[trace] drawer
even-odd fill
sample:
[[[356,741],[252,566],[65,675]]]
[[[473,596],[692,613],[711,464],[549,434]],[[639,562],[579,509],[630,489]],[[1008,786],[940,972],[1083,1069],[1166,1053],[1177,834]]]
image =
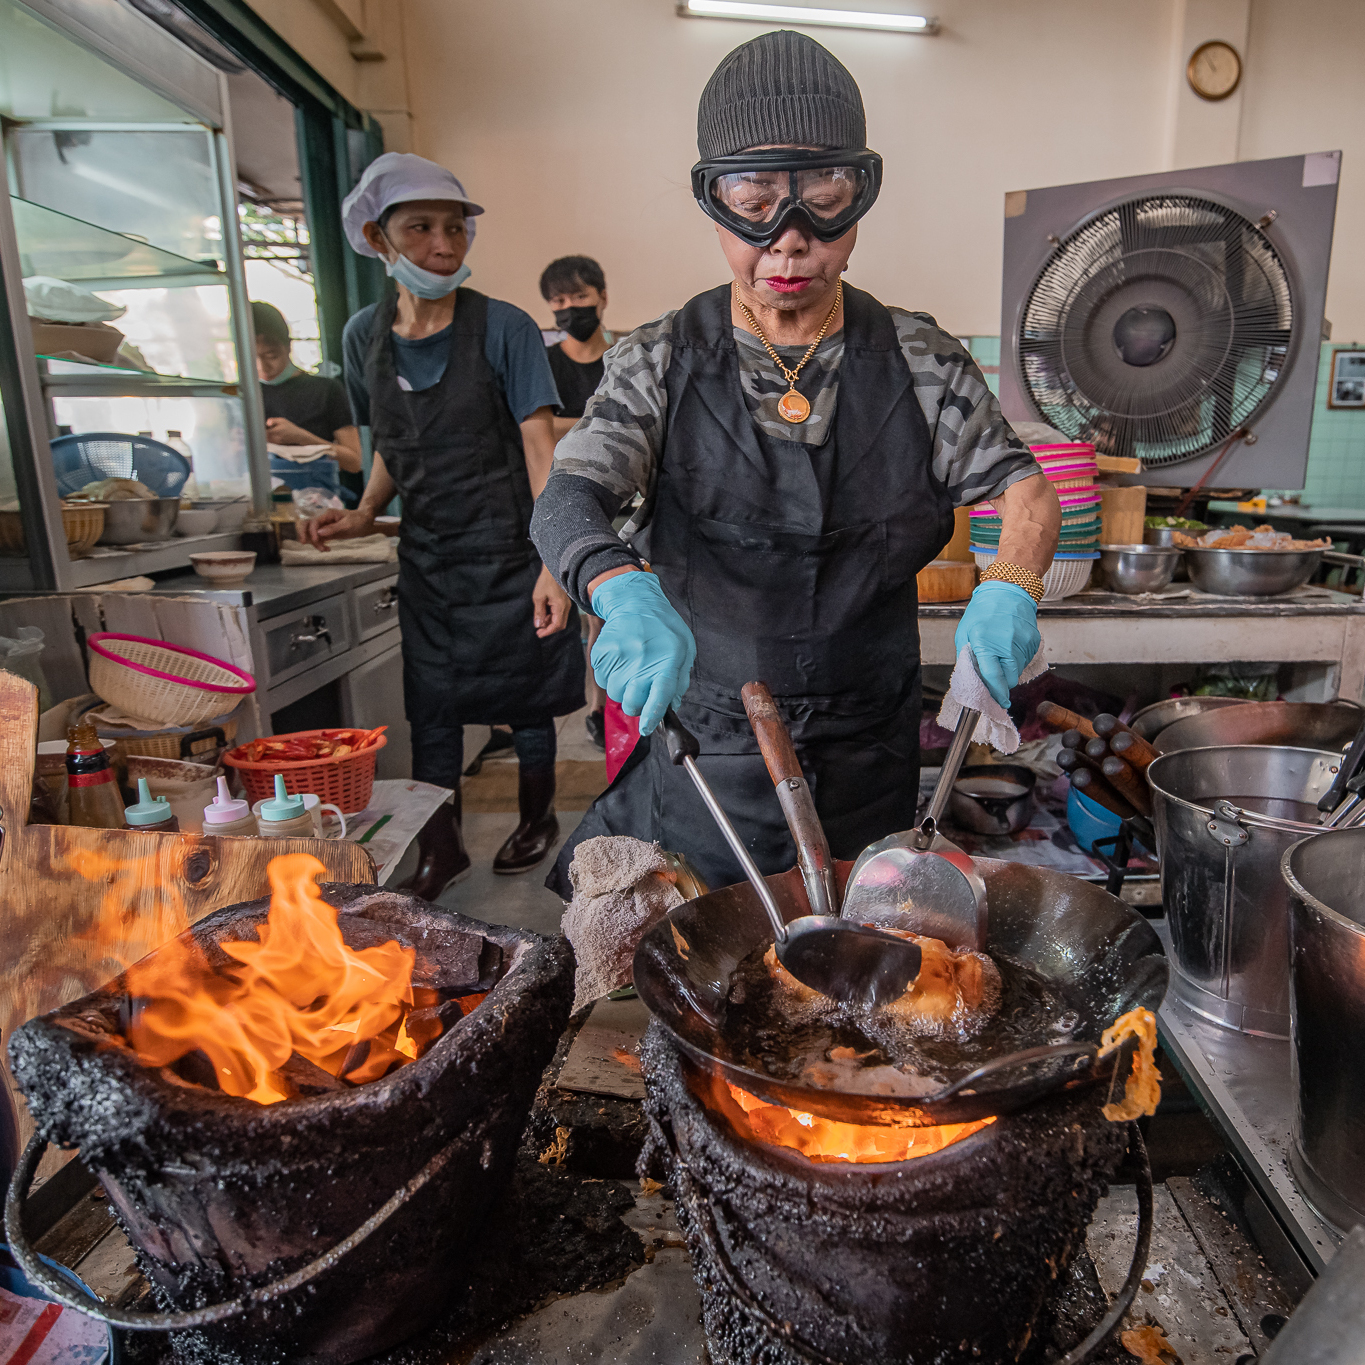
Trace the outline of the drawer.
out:
[[[272,685],[280,679],[349,649],[353,643],[350,637],[345,595],[341,594],[308,605],[295,612],[264,622],[262,626]]]
[[[398,577],[394,576],[364,585],[354,591],[359,627],[359,639],[363,641],[398,624]]]

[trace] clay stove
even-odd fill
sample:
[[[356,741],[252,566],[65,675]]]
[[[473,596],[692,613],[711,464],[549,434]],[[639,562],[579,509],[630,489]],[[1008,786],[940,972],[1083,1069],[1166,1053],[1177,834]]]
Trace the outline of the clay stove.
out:
[[[438,1316],[477,1250],[479,1230],[506,1186],[525,1119],[542,1072],[567,1021],[574,964],[567,943],[508,928],[489,926],[408,896],[337,883],[321,887],[349,948],[393,942],[416,951],[412,983],[441,1000],[445,1031],[415,1060],[351,1088],[301,1069],[286,1098],[267,1104],[224,1092],[191,1065],[150,1067],[124,1043],[132,1012],[127,973],[72,1004],[26,1024],[11,1040],[13,1066],[44,1140],[75,1147],[98,1176],[162,1303],[181,1311],[226,1302],[307,1266],[350,1236],[414,1178],[425,1184],[378,1228],[305,1286],[215,1325],[175,1333],[177,1357],[228,1363],[294,1360],[341,1365],[381,1352],[422,1330]],[[188,931],[215,971],[233,967],[220,944],[253,939],[270,906],[262,900],[220,909]]]

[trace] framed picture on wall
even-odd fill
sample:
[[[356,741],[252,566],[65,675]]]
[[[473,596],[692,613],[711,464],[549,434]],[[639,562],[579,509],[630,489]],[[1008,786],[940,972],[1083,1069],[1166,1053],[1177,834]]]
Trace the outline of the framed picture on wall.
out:
[[[1328,407],[1336,409],[1365,409],[1365,349],[1338,349],[1333,352],[1331,374],[1328,393]]]

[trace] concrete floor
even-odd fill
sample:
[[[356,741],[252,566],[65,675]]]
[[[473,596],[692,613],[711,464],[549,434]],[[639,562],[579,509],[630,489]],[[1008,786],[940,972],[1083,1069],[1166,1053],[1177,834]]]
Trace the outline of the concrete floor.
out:
[[[444,891],[438,902],[484,922],[510,925],[549,935],[560,933],[563,903],[542,884],[562,843],[576,827],[583,812],[557,810],[561,837],[551,854],[537,870],[513,876],[494,876],[491,866],[494,854],[518,822],[514,814],[467,813],[464,822],[465,840],[474,865],[469,877]],[[584,729],[585,709],[560,719],[557,728],[560,760],[603,761],[602,751],[593,746]],[[465,732],[466,764],[479,752],[489,735],[488,727],[468,726]],[[404,857],[389,884],[396,885],[416,869],[417,855],[415,843]],[[514,763],[514,758],[494,761]]]

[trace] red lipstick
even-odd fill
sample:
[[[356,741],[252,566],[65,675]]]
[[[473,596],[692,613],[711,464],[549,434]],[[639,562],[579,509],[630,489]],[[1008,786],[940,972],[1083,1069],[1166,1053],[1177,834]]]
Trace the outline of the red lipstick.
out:
[[[794,293],[805,289],[811,281],[811,277],[801,277],[797,276],[783,277],[768,277],[762,282],[781,293]]]

